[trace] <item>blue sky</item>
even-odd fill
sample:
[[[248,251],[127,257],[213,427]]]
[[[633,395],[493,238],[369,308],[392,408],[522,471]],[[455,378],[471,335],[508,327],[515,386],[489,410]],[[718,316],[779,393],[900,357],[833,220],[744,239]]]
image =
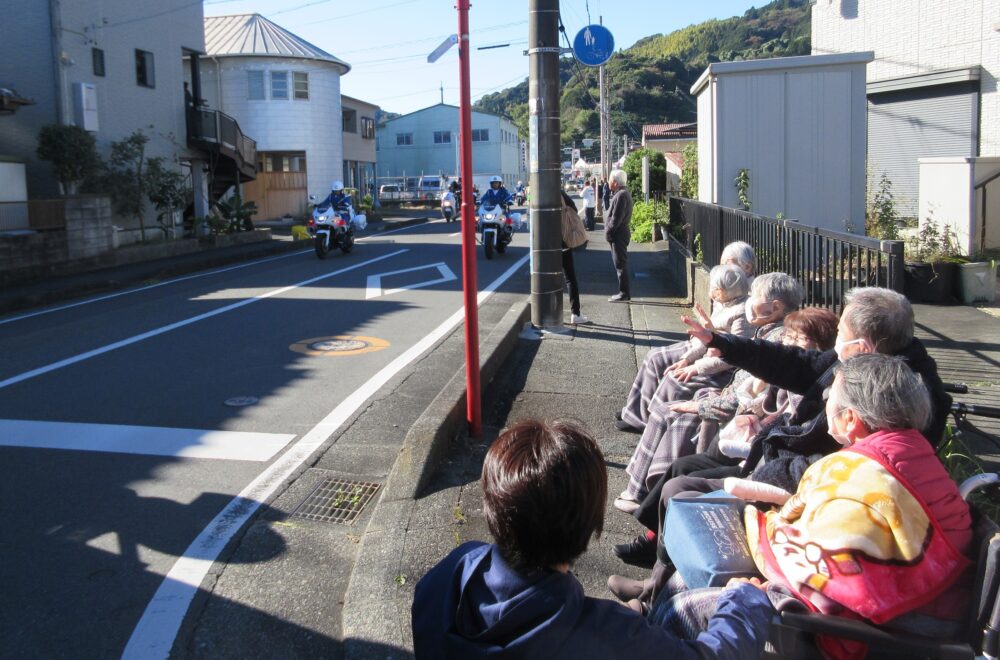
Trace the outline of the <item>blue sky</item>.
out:
[[[337,0],[205,0],[204,15],[258,13],[352,65],[352,70],[342,80],[342,93],[377,104],[387,111],[406,113],[440,102],[442,83],[445,103],[458,104],[458,63],[456,47],[432,65],[426,62],[426,55],[458,27],[454,0],[368,0],[364,2]],[[700,2],[669,0],[608,0],[605,8],[601,0],[562,0],[560,5],[563,22],[570,39],[589,22],[598,23],[600,16],[615,38],[616,49],[627,47],[643,37],[670,31],[709,19],[740,15],[756,3],[740,0],[711,0]],[[473,48],[506,43],[510,47],[471,51],[472,99],[515,85],[528,76],[528,58],[523,55],[527,42],[528,1],[474,0],[469,18]]]

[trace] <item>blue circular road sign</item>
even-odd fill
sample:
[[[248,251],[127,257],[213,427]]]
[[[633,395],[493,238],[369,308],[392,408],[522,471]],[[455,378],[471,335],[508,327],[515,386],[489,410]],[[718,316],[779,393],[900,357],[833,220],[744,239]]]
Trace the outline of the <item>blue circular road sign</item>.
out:
[[[602,25],[589,25],[578,32],[573,43],[573,51],[577,60],[585,65],[594,67],[600,66],[609,60],[614,50],[614,40],[610,31]]]

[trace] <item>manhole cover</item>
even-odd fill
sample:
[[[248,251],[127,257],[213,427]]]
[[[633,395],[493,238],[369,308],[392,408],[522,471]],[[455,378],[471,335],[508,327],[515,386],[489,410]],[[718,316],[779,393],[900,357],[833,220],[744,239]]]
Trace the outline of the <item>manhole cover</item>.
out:
[[[333,339],[313,343],[309,345],[312,350],[321,351],[327,351],[340,352],[360,350],[369,346],[366,341],[355,339]]]
[[[259,398],[251,396],[238,396],[229,398],[224,401],[224,405],[231,407],[243,407],[253,405],[259,402]]]
[[[390,343],[383,339],[366,336],[342,335],[312,338],[299,341],[288,347],[293,351],[313,356],[341,357],[358,355],[381,350],[388,347]]]
[[[351,524],[379,489],[380,484],[336,479],[324,479],[296,509],[292,516],[312,520],[345,524]]]

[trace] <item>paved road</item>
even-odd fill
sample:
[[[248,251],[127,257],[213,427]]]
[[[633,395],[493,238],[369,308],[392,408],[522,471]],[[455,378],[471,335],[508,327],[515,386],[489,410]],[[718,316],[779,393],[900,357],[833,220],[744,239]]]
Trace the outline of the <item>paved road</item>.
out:
[[[322,262],[310,251],[292,253],[80,305],[0,319],[0,466],[3,568],[4,614],[0,628],[5,656],[120,657],[132,637],[129,655],[146,656],[156,643],[171,643],[173,617],[183,617],[186,602],[231,534],[307,456],[337,434],[339,426],[387,379],[459,321],[461,267],[457,224],[433,223],[361,240],[351,255],[332,254]],[[481,291],[526,258],[528,237],[524,230],[506,255],[480,263],[478,274]],[[232,408],[224,403],[234,397],[254,397],[256,405]]]

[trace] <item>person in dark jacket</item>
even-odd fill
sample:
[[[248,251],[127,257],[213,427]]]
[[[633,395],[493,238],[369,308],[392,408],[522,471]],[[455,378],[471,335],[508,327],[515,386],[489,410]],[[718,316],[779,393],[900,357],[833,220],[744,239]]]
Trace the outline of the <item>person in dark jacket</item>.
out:
[[[773,610],[764,592],[743,580],[734,580],[722,594],[705,631],[692,640],[682,640],[630,608],[611,601],[587,597],[577,579],[569,572],[570,564],[585,551],[591,537],[602,530],[607,494],[607,475],[603,457],[595,441],[582,428],[570,423],[526,420],[503,432],[489,449],[483,467],[484,514],[495,544],[472,542],[459,546],[417,583],[412,610],[414,653],[417,658],[614,658],[659,657],[682,658],[730,658],[759,657]]]
[[[628,273],[628,246],[631,236],[630,224],[633,207],[631,195],[626,186],[627,176],[623,170],[613,170],[609,176],[609,188],[613,194],[605,215],[604,225],[606,238],[611,247],[613,263],[617,273],[619,292],[610,298],[608,302],[622,302],[630,300],[630,281]]]
[[[633,515],[650,530],[660,530],[669,498],[683,492],[711,492],[722,487],[722,479],[732,476],[748,478],[794,492],[801,477],[811,464],[840,447],[827,431],[823,394],[833,381],[834,369],[842,361],[860,353],[879,353],[903,357],[911,369],[921,376],[931,395],[931,419],[923,434],[935,448],[943,437],[952,399],[945,391],[935,363],[920,340],[913,337],[914,316],[911,304],[902,294],[885,288],[866,287],[853,289],[847,294],[834,349],[823,352],[712,333],[692,319],[686,319],[690,335],[719,350],[726,361],[772,385],[804,396],[787,425],[774,428],[754,439],[750,452],[742,466],[719,451],[717,439],[705,453],[679,458],[650,491]],[[642,534],[633,541],[631,556],[640,557],[657,552],[659,557],[644,595],[649,596],[658,589],[657,582],[663,578],[668,559],[660,546]],[[616,580],[617,589],[627,595],[635,588],[634,581]]]

